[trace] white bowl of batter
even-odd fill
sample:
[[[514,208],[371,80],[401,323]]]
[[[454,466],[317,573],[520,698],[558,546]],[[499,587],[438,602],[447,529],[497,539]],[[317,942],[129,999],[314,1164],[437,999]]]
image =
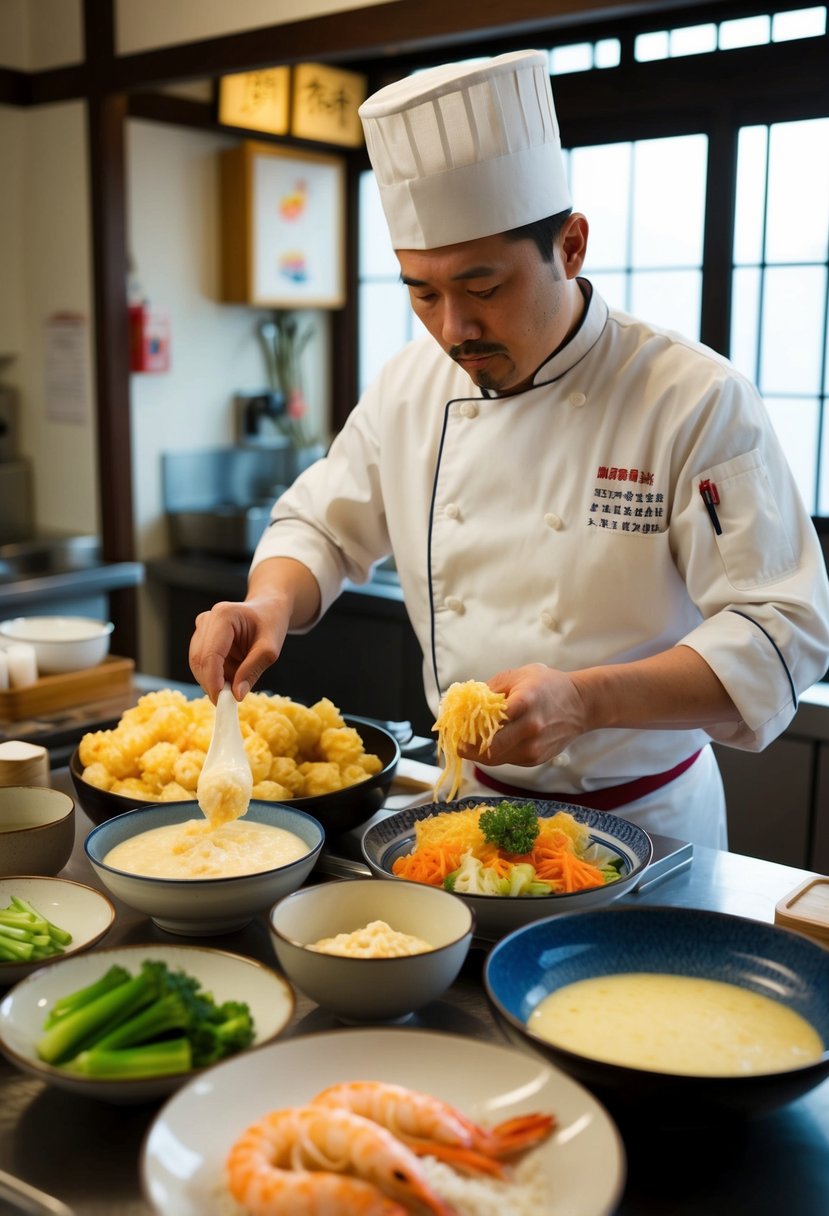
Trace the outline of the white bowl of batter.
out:
[[[237,931],[283,896],[299,888],[313,869],[325,841],[322,825],[307,813],[281,804],[253,800],[242,818],[213,829],[194,802],[154,804],[133,809],[94,828],[86,838],[84,849],[99,879],[116,898],[149,916],[157,926],[169,932],[189,936],[203,936]]]

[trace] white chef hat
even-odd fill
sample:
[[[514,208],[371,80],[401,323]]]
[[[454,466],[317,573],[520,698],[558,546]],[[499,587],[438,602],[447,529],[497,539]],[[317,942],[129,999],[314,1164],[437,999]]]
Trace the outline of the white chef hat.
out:
[[[477,64],[449,64],[407,77],[374,93],[358,108],[394,248],[429,249],[503,232],[570,208],[571,201],[565,175],[546,55],[538,50],[508,53]]]

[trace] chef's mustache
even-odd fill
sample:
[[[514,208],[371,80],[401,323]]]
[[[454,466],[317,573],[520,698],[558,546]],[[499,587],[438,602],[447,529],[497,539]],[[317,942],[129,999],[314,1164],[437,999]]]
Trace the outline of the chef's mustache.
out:
[[[466,342],[449,348],[450,357],[456,360],[466,358],[505,353],[505,348],[498,344],[482,342]]]

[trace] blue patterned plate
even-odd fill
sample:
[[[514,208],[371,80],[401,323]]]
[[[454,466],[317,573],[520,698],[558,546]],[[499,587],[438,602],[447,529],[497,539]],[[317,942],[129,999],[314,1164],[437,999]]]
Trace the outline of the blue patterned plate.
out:
[[[591,840],[604,846],[621,858],[621,878],[611,884],[570,894],[508,897],[462,894],[458,896],[470,904],[476,916],[476,937],[494,942],[523,924],[565,911],[573,911],[605,905],[631,889],[651,860],[654,846],[649,835],[637,825],[613,814],[580,807],[561,802],[523,799],[534,803],[539,817],[549,817],[563,809],[588,828]],[[415,823],[441,813],[462,810],[476,806],[494,806],[503,801],[503,797],[476,797],[472,796],[451,802],[438,802],[405,809],[377,822],[367,829],[361,841],[363,855],[374,876],[385,878],[392,876],[393,861],[415,849]]]

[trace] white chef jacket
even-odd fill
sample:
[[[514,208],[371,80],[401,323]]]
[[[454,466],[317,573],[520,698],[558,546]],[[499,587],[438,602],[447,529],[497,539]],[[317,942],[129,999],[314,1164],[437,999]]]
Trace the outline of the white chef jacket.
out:
[[[705,347],[614,310],[593,289],[578,332],[540,368],[530,389],[504,398],[486,394],[428,337],[415,341],[390,360],[349,417],[326,458],[314,465],[279,499],[252,562],[285,555],[305,563],[319,582],[322,614],[347,580],[366,582],[376,562],[393,552],[410,620],[424,653],[424,682],[428,703],[436,713],[441,693],[454,681],[486,679],[503,670],[537,661],[565,671],[644,658],[680,643],[694,648],[716,673],[739,710],[742,720],[694,730],[597,730],[578,737],[556,761],[532,768],[501,766],[491,772],[498,780],[536,792],[582,793],[668,770],[712,740],[747,750],[761,750],[783,730],[795,712],[798,694],[824,675],[829,665],[829,584],[817,537],[757,390],[724,359]],[[698,487],[706,478],[716,486],[718,535]],[[664,788],[670,803],[689,783],[687,776]]]

